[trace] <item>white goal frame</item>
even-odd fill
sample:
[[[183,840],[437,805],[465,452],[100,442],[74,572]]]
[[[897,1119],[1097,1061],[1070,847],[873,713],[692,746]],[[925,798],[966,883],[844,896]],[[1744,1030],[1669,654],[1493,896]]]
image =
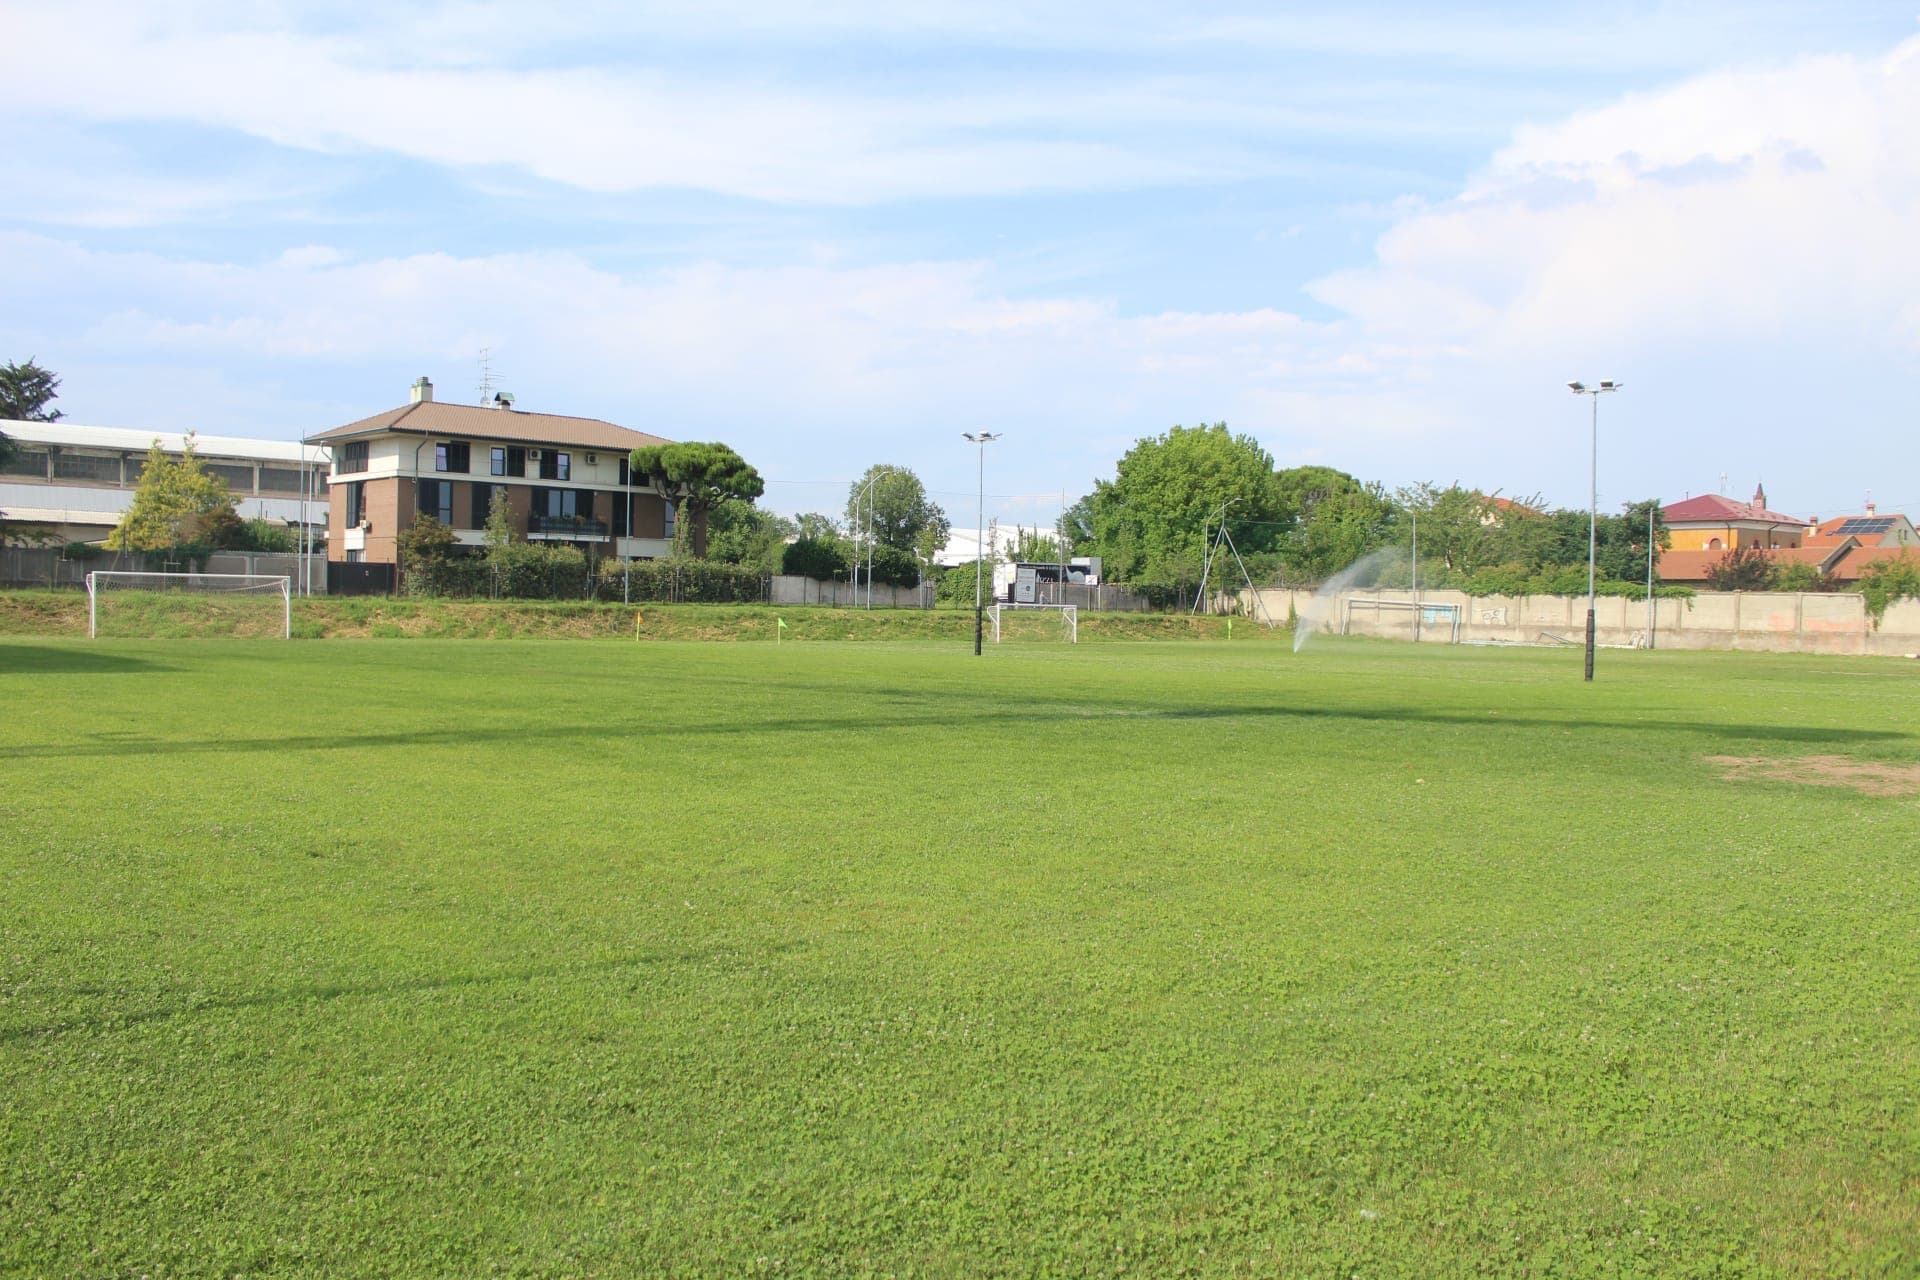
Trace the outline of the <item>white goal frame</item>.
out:
[[[1027,612],[1058,612],[1061,616],[1063,633],[1067,643],[1077,644],[1078,634],[1077,614],[1079,606],[1071,604],[1017,604],[996,602],[987,609],[992,621],[992,637],[995,644],[1001,643],[1002,610],[1014,613]]]
[[[291,639],[291,577],[286,575],[217,574],[209,573],[104,570],[87,572],[85,579],[88,601],[88,637],[97,639],[97,608],[99,580],[136,580],[129,584],[138,587],[143,581],[156,590],[168,590],[170,585],[188,588],[203,587],[212,592],[242,592],[254,587],[265,588],[276,584],[283,603],[283,638]]]

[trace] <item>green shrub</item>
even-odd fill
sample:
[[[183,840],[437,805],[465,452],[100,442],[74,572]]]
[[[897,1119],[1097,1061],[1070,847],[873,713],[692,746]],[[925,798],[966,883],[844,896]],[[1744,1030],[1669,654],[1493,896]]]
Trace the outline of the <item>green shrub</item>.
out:
[[[819,579],[844,578],[848,571],[848,561],[845,547],[836,539],[803,537],[786,545],[781,558],[781,573]]]
[[[1920,598],[1920,555],[1902,554],[1893,558],[1876,562],[1868,566],[1859,582],[1859,589],[1865,600],[1865,606],[1877,630],[1890,603],[1901,598]]]
[[[607,561],[601,565],[596,584],[597,598],[607,601],[719,603],[763,603],[768,599],[770,580],[758,567],[689,559],[669,558],[657,560]]]

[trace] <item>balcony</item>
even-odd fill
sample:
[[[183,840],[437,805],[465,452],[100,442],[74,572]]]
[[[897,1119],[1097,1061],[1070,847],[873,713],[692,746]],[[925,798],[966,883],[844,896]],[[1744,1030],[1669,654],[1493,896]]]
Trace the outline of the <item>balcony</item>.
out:
[[[535,539],[582,541],[594,542],[607,541],[611,529],[607,521],[580,517],[532,514],[528,518],[528,538]]]

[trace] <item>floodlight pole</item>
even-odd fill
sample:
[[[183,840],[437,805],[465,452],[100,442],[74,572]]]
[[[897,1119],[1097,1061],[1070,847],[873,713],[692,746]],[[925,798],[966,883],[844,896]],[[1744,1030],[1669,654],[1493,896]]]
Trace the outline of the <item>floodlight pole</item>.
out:
[[[983,651],[983,612],[982,575],[984,552],[984,450],[986,444],[1000,439],[1004,433],[963,433],[963,437],[979,447],[979,481],[977,514],[975,636],[975,655],[980,656]]]
[[[1417,510],[1410,511],[1412,524],[1411,547],[1411,586],[1413,606],[1412,632],[1414,642],[1419,643],[1421,630],[1421,614],[1419,602]]]
[[[1589,604],[1586,620],[1585,670],[1584,678],[1588,683],[1593,680],[1596,641],[1596,612],[1597,504],[1597,406],[1599,394],[1618,391],[1624,384],[1618,380],[1606,379],[1591,387],[1577,380],[1566,384],[1575,395],[1588,395],[1592,401],[1590,450],[1590,517],[1589,540]]]
[[[1650,503],[1648,513],[1648,553],[1647,576],[1647,630],[1649,651],[1655,647],[1655,636],[1656,618],[1654,598],[1654,564],[1655,556],[1654,533],[1654,507]]]

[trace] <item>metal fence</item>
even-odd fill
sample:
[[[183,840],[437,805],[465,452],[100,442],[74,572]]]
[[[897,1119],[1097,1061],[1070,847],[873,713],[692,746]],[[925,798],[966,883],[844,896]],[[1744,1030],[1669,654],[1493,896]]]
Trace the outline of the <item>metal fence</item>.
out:
[[[259,575],[280,575],[290,577],[294,593],[301,593],[307,585],[298,553],[219,552],[209,557],[205,564],[156,564],[141,554],[108,552],[89,559],[68,559],[61,547],[31,548],[17,546],[0,548],[0,586],[85,590],[86,573],[97,570],[126,571],[150,570]],[[311,593],[327,593],[327,567],[323,556],[311,557]]]

